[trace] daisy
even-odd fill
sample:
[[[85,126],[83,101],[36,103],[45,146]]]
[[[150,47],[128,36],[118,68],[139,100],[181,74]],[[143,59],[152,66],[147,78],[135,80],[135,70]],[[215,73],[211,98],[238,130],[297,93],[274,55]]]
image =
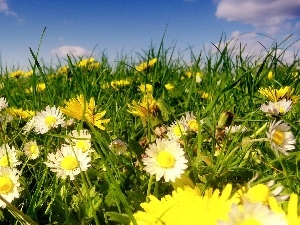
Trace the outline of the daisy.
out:
[[[34,122],[33,124],[34,128],[34,131],[37,133],[43,134],[48,132],[51,128],[56,128],[64,123],[64,118],[60,110],[54,106],[51,109],[49,105],[45,108],[47,109],[40,112],[37,112],[37,115],[33,118]]]
[[[56,152],[55,154],[51,153],[49,153],[47,157],[48,161],[44,163],[49,167],[51,171],[57,173],[57,176],[63,178],[61,179],[66,179],[68,175],[71,179],[69,180],[74,180],[76,175],[77,175],[82,171],[86,171],[91,165],[89,164],[91,160],[92,159],[88,156],[88,152],[83,153],[82,151],[75,147],[68,145],[62,145],[61,149]]]
[[[77,147],[79,149],[84,153],[85,152],[90,152],[91,150],[91,135],[88,130],[83,129],[85,130],[81,130],[78,132],[77,130],[73,130],[72,132],[67,135],[70,137],[66,138],[65,137],[66,142],[72,145]]]
[[[36,141],[30,141],[24,144],[24,146],[23,150],[24,150],[26,156],[30,159],[36,159],[40,154],[39,146],[37,145]]]
[[[227,222],[219,220],[217,224],[220,225],[239,225],[243,224],[248,225],[254,224],[265,225],[288,225],[288,222],[285,217],[285,214],[272,212],[269,207],[266,206],[261,203],[252,203],[246,202],[244,205],[240,206],[233,204],[230,212],[229,213],[229,219]]]
[[[33,118],[29,120],[25,125],[22,130],[23,130],[23,134],[26,134],[31,131],[34,127],[35,120]]]
[[[173,122],[168,128],[167,126],[167,134],[168,138],[174,140],[178,141],[180,139],[185,135],[187,134],[188,129],[187,124],[182,120],[181,120]]]
[[[193,112],[186,112],[185,115],[182,116],[180,120],[182,125],[187,128],[187,130],[195,132],[199,131],[198,130],[198,122],[195,115],[194,116]],[[203,120],[201,120],[200,122],[202,125],[203,121]]]
[[[7,143],[6,145],[2,145],[0,148],[0,168],[3,167],[9,167],[13,168],[21,164],[18,159],[17,157],[15,148],[12,145],[11,149]]]
[[[146,153],[148,157],[142,159],[145,166],[144,170],[145,170],[152,175],[156,175],[156,181],[159,181],[163,177],[166,182],[170,181],[174,182],[176,178],[180,177],[181,175],[187,167],[186,163],[188,162],[184,155],[184,150],[180,146],[180,144],[173,140],[163,139],[156,139],[156,142],[149,145],[149,148],[146,149]]]
[[[262,104],[260,108],[262,111],[268,114],[278,115],[279,114],[283,114],[291,110],[292,106],[292,101],[290,100],[283,99],[277,102],[273,102],[269,101],[268,104]]]
[[[14,169],[7,167],[0,167],[0,194],[4,199],[10,203],[12,202],[12,200],[19,197],[19,193],[18,189],[20,185],[19,180],[18,182],[19,176],[19,172],[15,169]],[[6,207],[6,203],[0,200],[0,207],[4,208]]]
[[[285,155],[288,155],[287,151],[289,151],[295,149],[295,139],[291,131],[290,130],[290,126],[282,122],[281,120],[277,122],[274,120],[270,125],[269,129],[267,133],[267,137],[270,139],[271,145],[273,150],[279,151]]]
[[[3,97],[1,97],[0,100],[0,111],[2,111],[2,109],[7,108],[8,104],[5,98]]]

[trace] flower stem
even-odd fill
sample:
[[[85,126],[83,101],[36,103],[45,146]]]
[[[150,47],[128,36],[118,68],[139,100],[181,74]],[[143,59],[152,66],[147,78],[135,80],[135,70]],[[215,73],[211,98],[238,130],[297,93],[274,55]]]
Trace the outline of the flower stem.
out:
[[[146,201],[148,204],[149,200],[149,199],[151,188],[153,181],[154,176],[152,175],[150,175],[149,182],[148,181],[148,186],[146,198]]]

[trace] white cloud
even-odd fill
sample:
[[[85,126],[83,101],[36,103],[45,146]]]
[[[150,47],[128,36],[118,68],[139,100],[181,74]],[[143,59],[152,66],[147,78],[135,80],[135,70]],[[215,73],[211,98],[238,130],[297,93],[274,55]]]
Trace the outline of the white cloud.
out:
[[[77,46],[62,46],[56,49],[54,49],[50,52],[54,55],[56,55],[60,57],[65,57],[68,53],[68,55],[76,57],[89,56],[93,53],[92,52],[85,49],[81,47]]]
[[[18,17],[18,14],[15,12],[10,10],[6,0],[0,0],[0,13],[2,13],[7,16],[11,16]]]
[[[299,18],[300,14],[300,0],[221,0],[217,2],[217,10],[215,14],[218,18],[224,18],[230,21],[236,21],[244,23],[253,25],[258,28],[266,28],[268,33],[278,32],[279,26],[290,21],[294,19]]]

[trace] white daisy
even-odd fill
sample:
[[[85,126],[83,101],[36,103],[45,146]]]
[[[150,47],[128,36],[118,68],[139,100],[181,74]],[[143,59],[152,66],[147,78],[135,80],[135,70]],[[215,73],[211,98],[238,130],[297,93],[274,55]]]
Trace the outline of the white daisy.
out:
[[[290,126],[282,122],[281,120],[277,122],[274,120],[270,125],[269,129],[267,133],[267,137],[270,139],[271,145],[273,150],[279,151],[284,154],[288,155],[287,151],[289,151],[295,149],[295,143],[296,141],[291,131],[290,130]]]
[[[174,182],[176,178],[180,177],[184,172],[187,167],[186,163],[188,162],[184,155],[184,150],[181,148],[179,143],[173,140],[163,139],[156,139],[156,143],[151,143],[145,152],[148,157],[142,159],[145,166],[144,170],[145,170],[152,175],[156,175],[156,180],[159,181],[163,175],[165,182],[171,181]]]
[[[61,111],[57,108],[54,105],[51,109],[50,106],[47,106],[46,109],[40,112],[37,112],[37,115],[33,117],[34,123],[33,122],[34,131],[37,133],[43,134],[48,132],[51,128],[56,128],[64,123],[64,118]]]
[[[5,98],[3,97],[1,97],[0,100],[0,111],[2,111],[2,109],[7,108],[8,104]]]
[[[92,151],[91,146],[91,135],[88,130],[81,130],[80,129],[79,134],[77,130],[73,130],[72,132],[68,134],[69,138],[65,138],[66,142],[72,145],[77,147],[79,149],[83,151],[81,152],[90,152]]]
[[[240,125],[232,125],[234,126],[226,127],[225,128],[225,133],[229,134],[242,133],[243,133],[247,131],[247,129],[244,125],[243,127]]]
[[[168,138],[174,140],[178,140],[182,138],[182,136],[186,135],[187,133],[187,126],[181,121],[176,121],[171,124],[171,125],[167,127],[167,134]]]
[[[19,174],[18,170],[7,167],[0,167],[0,194],[4,199],[10,203],[12,202],[12,200],[19,197],[19,192],[18,187],[19,189],[20,184],[18,180],[19,178]],[[0,200],[0,207],[4,208],[6,207],[6,203]]]
[[[262,111],[268,114],[278,115],[279,114],[283,114],[291,110],[292,106],[292,101],[290,100],[283,99],[277,102],[273,102],[269,101],[268,104],[262,104],[260,108]]]
[[[261,203],[253,203],[245,202],[244,205],[239,206],[235,204],[233,204],[230,212],[229,213],[229,220],[225,222],[226,221],[219,221],[218,220],[217,225],[242,225],[240,224],[249,225],[284,225],[288,225],[288,221],[283,213],[276,213],[270,210],[270,208],[265,205]]]
[[[62,178],[63,179],[67,178],[68,175],[71,179],[69,180],[74,180],[76,175],[77,175],[82,171],[86,171],[91,165],[89,164],[92,158],[88,156],[88,152],[83,153],[80,149],[78,149],[74,146],[66,145],[62,145],[61,150],[57,150],[56,154],[50,153],[47,155],[48,162],[44,162],[50,169],[53,172],[57,173],[57,176]]]
[[[109,146],[109,149],[119,155],[125,152],[126,152],[127,148],[127,144],[121,140],[119,139],[115,139],[117,140],[112,141]]]
[[[6,145],[2,145],[0,148],[0,168],[3,167],[9,167],[13,168],[22,163],[18,160],[15,148],[12,145],[11,149],[7,143]]]
[[[30,141],[24,144],[24,148],[23,149],[26,156],[30,158],[28,159],[35,159],[39,156],[40,152],[39,147],[36,142],[37,141]]]

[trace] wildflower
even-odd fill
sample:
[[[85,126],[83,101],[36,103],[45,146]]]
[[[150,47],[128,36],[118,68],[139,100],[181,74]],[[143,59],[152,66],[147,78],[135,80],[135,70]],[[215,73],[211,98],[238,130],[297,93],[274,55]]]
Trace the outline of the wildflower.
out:
[[[13,168],[21,164],[21,162],[19,162],[15,148],[12,146],[11,148],[7,143],[5,146],[5,144],[0,147],[0,168],[3,167],[8,167]]]
[[[18,71],[11,72],[9,76],[9,77],[13,78],[17,78],[17,79],[22,76],[23,76],[25,72],[21,70],[16,70]]]
[[[89,102],[85,102],[84,96],[82,94],[74,98],[73,98],[68,101],[64,101],[65,105],[66,104],[65,108],[60,108],[63,113],[78,120],[86,120],[89,122],[93,125],[101,129],[101,130],[105,130],[104,124],[108,123],[111,119],[100,119],[105,115],[106,111],[103,111],[99,113],[94,114],[95,108],[95,101],[93,97],[91,98]]]
[[[157,62],[157,58],[154,58],[150,60],[142,63],[134,68],[136,69],[136,70],[140,72],[146,70],[148,68],[153,67],[156,62]]]
[[[290,126],[284,123],[281,120],[277,122],[275,121],[271,122],[269,129],[267,133],[267,136],[270,140],[272,149],[276,151],[279,151],[285,155],[288,155],[287,151],[289,151],[295,149],[295,139],[291,131],[290,130]]]
[[[182,136],[186,135],[187,133],[187,126],[184,125],[182,121],[175,121],[168,127],[167,128],[167,135],[169,139],[176,140],[176,141],[182,138]]]
[[[197,72],[196,75],[195,79],[196,77],[196,83],[201,83],[203,75],[201,72]]]
[[[1,97],[0,100],[0,111],[3,111],[1,110],[7,108],[8,104],[5,97]]]
[[[118,87],[121,87],[130,85],[130,81],[126,80],[119,80],[115,81],[112,81],[111,83],[111,87],[112,87],[117,90],[118,90]]]
[[[31,131],[34,127],[35,120],[33,118],[29,120],[25,125],[22,130],[23,130],[23,134],[26,134]]]
[[[280,213],[276,213],[271,211],[270,208],[260,203],[246,203],[241,206],[239,206],[235,204],[233,204],[231,209],[229,213],[229,219],[227,222],[219,220],[217,224],[218,225],[252,225],[256,224],[263,225],[288,225],[287,221],[284,214]]]
[[[189,131],[197,132],[198,130],[198,121],[196,120],[196,116],[192,113],[194,112],[186,112],[185,115],[182,116],[180,120],[180,122],[183,126],[187,128],[188,132]],[[202,125],[203,121],[203,120],[201,120],[200,122]]]
[[[164,85],[167,90],[171,90],[175,88],[174,87],[172,84],[168,83],[165,85]]]
[[[283,99],[290,100],[292,100],[293,103],[297,102],[300,98],[300,96],[294,95],[293,96],[294,90],[294,89],[289,86],[284,86],[286,87],[282,87],[279,89],[274,89],[270,87],[266,88],[261,88],[260,87],[259,92],[271,101],[273,102],[277,102]]]
[[[57,173],[57,176],[63,179],[66,179],[69,175],[70,179],[70,180],[74,180],[76,175],[77,175],[82,171],[86,171],[90,165],[91,158],[88,156],[88,152],[83,153],[82,151],[78,149],[74,146],[66,145],[62,145],[61,149],[56,152],[55,154],[51,153],[49,153],[47,157],[48,161],[44,163],[49,167],[51,171]]]
[[[119,139],[115,139],[117,140],[112,141],[109,146],[109,149],[119,155],[125,152],[126,152],[127,148],[127,144],[121,140]]]
[[[224,220],[228,219],[228,213],[231,209],[231,205],[237,201],[230,198],[232,187],[229,183],[222,191],[218,189],[200,194],[200,190],[197,188],[191,188],[187,186],[183,188],[178,188],[172,192],[172,195],[166,195],[160,200],[153,196],[150,196],[150,202],[140,204],[144,211],[139,211],[134,214],[134,216],[138,224],[157,224],[161,225],[165,224],[180,225],[186,224],[191,225],[202,224],[209,225],[213,225],[217,224],[217,220]]]
[[[158,116],[160,112],[160,107],[158,102],[153,98],[152,94],[148,94],[143,96],[142,102],[136,103],[138,102],[134,101],[133,100],[132,105],[128,105],[129,109],[128,112],[141,118],[143,124],[145,125],[148,117],[153,118]]]
[[[24,146],[23,151],[24,149],[25,154],[29,159],[33,159],[33,160],[37,158],[38,158],[38,157],[40,153],[39,147],[36,142],[37,141],[30,141],[24,144]]]
[[[65,137],[66,142],[72,145],[77,147],[79,149],[84,153],[86,152],[90,152],[91,150],[91,135],[88,130],[83,129],[78,132],[77,130],[73,130],[72,132],[67,135],[70,137],[66,138]]]
[[[173,140],[163,139],[156,139],[155,143],[150,144],[145,153],[146,153],[148,157],[142,159],[143,163],[147,166],[143,169],[152,175],[156,175],[156,180],[159,181],[163,177],[166,182],[170,181],[174,182],[176,178],[180,177],[180,176],[184,171],[187,167],[186,163],[189,162],[185,159],[183,150],[180,146],[180,144]]]
[[[153,86],[150,84],[142,84],[139,86],[139,90],[143,93],[152,93],[153,91]]]
[[[41,92],[45,90],[46,88],[46,87],[45,83],[38,83],[36,86],[36,90],[37,92]],[[33,88],[31,86],[30,88],[25,90],[25,93],[29,94],[27,93],[32,93],[33,92]]]
[[[24,110],[21,108],[9,107],[11,108],[7,108],[7,111],[11,116],[24,119],[32,118],[35,114],[35,112],[31,110]]]
[[[267,77],[270,81],[271,80],[274,78],[274,74],[273,71],[269,71]]]
[[[203,99],[207,99],[211,97],[209,93],[202,91],[200,93],[200,98]]]
[[[90,70],[97,68],[101,67],[100,66],[100,63],[95,61],[95,59],[91,57],[92,58],[85,59],[81,59],[77,64],[77,66],[82,68],[86,68]]]
[[[68,66],[64,66],[60,67],[57,71],[57,74],[60,75],[67,75],[69,71],[69,70]]]
[[[15,169],[14,169],[7,167],[0,167],[0,194],[7,202],[11,203],[14,199],[19,197],[19,188],[20,184],[18,180],[19,180],[19,172]],[[0,207],[4,208],[6,207],[6,203],[0,200]]]
[[[277,102],[271,102],[270,100],[268,104],[262,104],[260,109],[264,112],[268,114],[279,115],[279,114],[283,114],[291,110],[292,106],[292,101],[290,100],[282,99]]]
[[[48,132],[51,128],[56,128],[60,125],[64,123],[64,118],[60,110],[54,106],[51,109],[50,106],[47,106],[46,109],[40,112],[37,112],[37,115],[33,117],[34,123],[33,122],[34,131],[37,133],[43,134]]]
[[[23,77],[29,77],[33,75],[33,70],[28,71],[23,73]]]
[[[188,78],[191,78],[192,74],[192,72],[190,71],[186,71],[185,74]]]

